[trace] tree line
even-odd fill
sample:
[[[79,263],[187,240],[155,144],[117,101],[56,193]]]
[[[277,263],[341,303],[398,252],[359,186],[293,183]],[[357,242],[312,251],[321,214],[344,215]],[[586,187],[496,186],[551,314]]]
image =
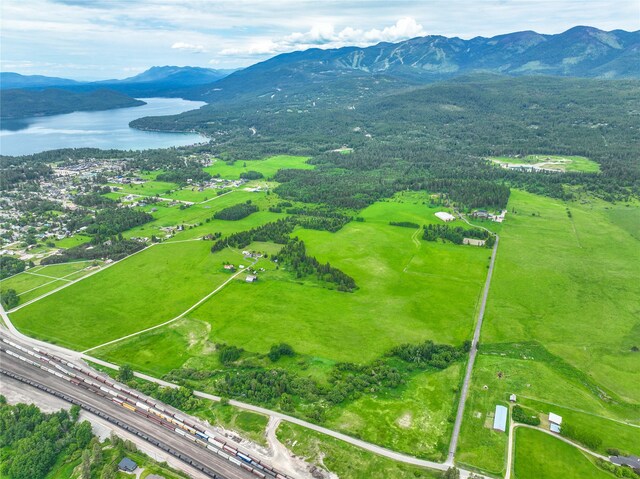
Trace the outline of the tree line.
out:
[[[314,276],[320,281],[327,283],[336,285],[337,291],[352,292],[358,288],[354,279],[340,270],[331,266],[328,262],[323,264],[319,262],[316,258],[306,254],[306,248],[303,241],[293,238],[287,243],[274,258],[280,265],[285,265],[295,273],[297,278],[304,278],[310,276]]]

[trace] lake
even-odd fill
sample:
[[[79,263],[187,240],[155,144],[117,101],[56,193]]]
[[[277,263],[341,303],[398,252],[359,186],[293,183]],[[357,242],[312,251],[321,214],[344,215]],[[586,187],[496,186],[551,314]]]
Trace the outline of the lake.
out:
[[[51,116],[2,121],[0,132],[0,155],[26,155],[54,149],[88,147],[106,149],[140,149],[163,148],[174,146],[184,146],[206,141],[205,137],[195,133],[151,132],[132,129],[127,125],[133,120],[147,116],[172,115],[199,108],[206,103],[173,98],[140,98],[148,104],[141,106],[101,111],[79,112]]]

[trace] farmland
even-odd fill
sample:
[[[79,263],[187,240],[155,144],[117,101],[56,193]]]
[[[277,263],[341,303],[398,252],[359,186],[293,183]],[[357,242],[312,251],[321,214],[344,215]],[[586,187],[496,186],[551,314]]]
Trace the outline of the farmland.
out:
[[[217,158],[211,166],[204,168],[205,171],[212,175],[219,175],[224,178],[233,179],[239,179],[241,173],[249,171],[256,171],[263,174],[266,179],[271,178],[279,169],[312,169],[314,166],[307,163],[308,157],[284,155],[279,155],[260,160],[245,161],[239,160],[229,163]]]
[[[586,457],[583,453],[551,436],[538,431],[520,428],[516,430],[516,439],[515,474],[516,479],[580,479],[584,478],[603,479],[610,479],[614,476],[597,468],[590,458]]]
[[[605,454],[607,448],[618,448],[639,454],[640,429],[624,425],[628,421],[638,424],[640,402],[638,354],[632,350],[638,338],[635,299],[639,293],[637,281],[632,280],[638,275],[638,204],[608,204],[591,198],[567,203],[512,190],[509,218],[502,227],[500,248],[476,365],[461,436],[459,460],[497,474],[503,470],[507,436],[484,427],[485,416],[498,404],[506,404],[509,393],[517,393],[519,402],[540,414],[552,411],[562,415],[567,423],[581,430],[591,430],[602,441],[598,451]]]

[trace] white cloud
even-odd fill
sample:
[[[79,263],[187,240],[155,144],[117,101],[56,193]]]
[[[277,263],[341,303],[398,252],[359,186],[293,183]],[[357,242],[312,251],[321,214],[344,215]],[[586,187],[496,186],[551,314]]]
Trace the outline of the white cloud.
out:
[[[205,47],[202,45],[183,42],[176,42],[170,47],[173,49],[187,51],[193,53],[205,53],[206,51]]]
[[[365,30],[349,27],[336,32],[334,26],[326,23],[315,25],[306,32],[295,32],[275,40],[269,39],[260,39],[252,42],[246,46],[223,49],[220,53],[224,55],[257,55],[274,54],[315,47],[332,48],[338,48],[349,45],[364,46],[384,42],[396,42],[419,36],[423,36],[427,34],[422,25],[418,24],[414,18],[407,17],[399,19],[394,25],[385,27],[381,30],[376,29]]]

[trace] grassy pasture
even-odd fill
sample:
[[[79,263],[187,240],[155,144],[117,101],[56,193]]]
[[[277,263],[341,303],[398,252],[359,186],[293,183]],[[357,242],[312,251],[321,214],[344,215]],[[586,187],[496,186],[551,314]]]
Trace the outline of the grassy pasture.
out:
[[[489,159],[494,162],[503,163],[527,165],[539,164],[540,168],[571,172],[586,172],[591,173],[600,171],[599,164],[587,158],[580,156],[542,155],[528,155],[520,158],[510,157],[490,157]]]
[[[336,474],[342,479],[433,479],[441,477],[441,474],[430,470],[403,464],[374,454],[343,442],[289,423],[281,423],[277,431],[277,436],[280,441],[297,455],[317,464],[323,465],[328,470]]]
[[[404,388],[381,395],[367,395],[331,412],[326,423],[329,428],[343,431],[351,435],[362,438],[395,450],[440,461],[445,461],[452,424],[447,420],[454,412],[455,404],[451,393],[461,380],[462,364],[456,364],[443,371],[423,372],[413,375]]]
[[[634,414],[633,410],[612,407],[603,402],[587,388],[579,378],[563,374],[547,362],[531,358],[531,352],[525,355],[528,359],[509,357],[499,354],[483,354],[481,349],[475,365],[462,428],[457,460],[495,474],[502,474],[506,453],[507,435],[485,427],[486,414],[494,411],[496,404],[507,404],[509,394],[517,393],[519,403],[541,414],[554,412],[563,416],[565,422],[569,422],[580,428],[596,432],[603,441],[600,452],[605,453],[607,447],[615,447],[625,450],[635,451],[640,443],[640,429],[619,423]],[[504,345],[514,350],[518,345]],[[565,403],[570,409],[557,405]]]
[[[256,171],[262,173],[265,178],[271,178],[279,169],[313,169],[314,165],[307,164],[308,157],[284,155],[279,155],[260,160],[239,160],[230,165],[221,160],[217,160],[210,166],[204,168],[204,170],[212,175],[219,174],[222,178],[229,179],[239,179],[241,173],[248,171]]]
[[[515,446],[514,471],[516,479],[581,479],[585,478],[598,479],[610,479],[616,476],[598,468],[586,455],[574,447],[542,432],[524,428],[517,428],[515,436],[516,441]]]
[[[374,204],[362,212],[365,222],[352,222],[336,233],[298,229],[293,234],[306,242],[308,253],[323,261],[327,261],[354,277],[360,289],[353,293],[344,293],[299,282],[285,275],[269,275],[255,285],[233,284],[221,292],[220,299],[225,305],[224,311],[208,301],[191,313],[190,317],[212,324],[212,338],[241,346],[250,351],[265,353],[273,343],[288,342],[300,353],[336,361],[366,362],[376,358],[398,343],[419,341],[425,339],[459,344],[471,334],[475,306],[485,274],[490,252],[486,249],[424,242],[415,238],[415,229],[388,226],[389,219],[404,218],[429,221],[434,210],[422,205],[391,202]],[[366,351],[360,347],[363,343],[367,344]],[[371,218],[386,217],[386,221]],[[229,318],[243,318],[237,322]],[[390,211],[379,212],[379,208]]]
[[[140,330],[171,319],[195,303],[227,279],[229,275],[221,269],[222,262],[230,261],[235,262],[241,257],[235,252],[228,250],[211,255],[209,242],[195,241],[184,243],[156,245],[101,272],[22,309],[12,314],[12,319],[18,328],[32,336],[58,343],[74,349],[85,349]]]
[[[513,190],[509,205],[510,215],[503,226],[499,252],[481,341],[485,343],[503,342],[538,341],[552,353],[585,373],[611,395],[631,404],[640,404],[640,355],[631,351],[632,346],[640,346],[637,300],[640,295],[640,243],[630,232],[630,224],[614,215],[617,221],[612,222],[610,205],[596,200],[566,203]],[[626,207],[618,206],[633,215],[638,218],[638,206]]]

